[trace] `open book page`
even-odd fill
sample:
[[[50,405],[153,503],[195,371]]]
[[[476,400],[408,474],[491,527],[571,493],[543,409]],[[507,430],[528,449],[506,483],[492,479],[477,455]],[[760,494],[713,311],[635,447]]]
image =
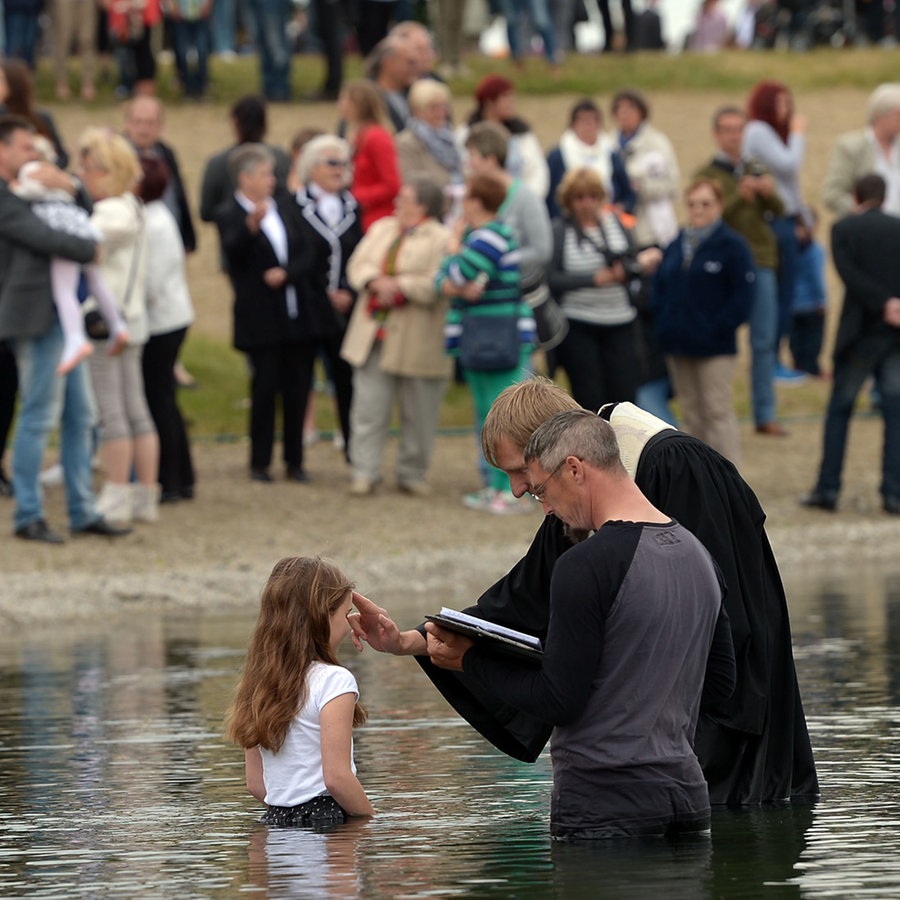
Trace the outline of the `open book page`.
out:
[[[505,637],[539,651],[543,648],[540,639],[528,634],[446,607],[442,607],[440,614],[443,618],[470,626],[486,633]]]

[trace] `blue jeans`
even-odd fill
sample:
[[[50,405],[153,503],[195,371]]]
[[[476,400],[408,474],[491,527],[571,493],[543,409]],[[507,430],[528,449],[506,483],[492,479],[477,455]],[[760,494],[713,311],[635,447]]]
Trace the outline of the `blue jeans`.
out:
[[[254,38],[260,61],[263,92],[267,100],[281,102],[290,100],[290,81],[291,53],[286,28],[291,16],[292,9],[290,0],[249,0],[248,7],[253,24]]]
[[[44,517],[42,492],[39,481],[39,474],[51,429],[60,418],[61,455],[70,525],[72,529],[81,529],[97,519],[91,476],[92,430],[95,416],[84,365],[79,365],[64,378],[55,374],[62,352],[63,338],[60,326],[56,325],[40,338],[15,340],[12,344],[18,367],[20,400],[19,415],[13,446],[13,465],[12,472],[15,500],[14,527],[18,529]]]
[[[875,374],[881,390],[881,408],[884,421],[884,434],[881,493],[885,499],[900,500],[900,347],[894,342],[893,346],[886,346],[884,336],[866,336],[835,363],[832,391],[826,413],[823,440],[823,456],[815,493],[835,500],[841,488],[841,476],[850,421],[856,397],[869,376]]]
[[[781,339],[787,336],[790,330],[792,308],[796,282],[797,257],[800,251],[796,235],[796,223],[792,217],[781,217],[773,220],[771,226],[776,238],[778,250],[777,294],[778,298],[778,331],[775,337],[776,345],[776,353]]]
[[[5,55],[9,57],[24,60],[32,70],[35,65],[35,51],[39,30],[39,16],[37,12],[6,11],[5,16]]]
[[[511,56],[515,59],[519,59],[524,54],[519,34],[520,18],[524,13],[528,13],[533,27],[543,41],[545,56],[553,62],[556,58],[556,41],[554,28],[549,11],[548,0],[503,0],[503,8],[507,26],[507,32]]]
[[[210,27],[208,18],[199,20],[173,20],[172,27],[176,68],[183,91],[189,97],[200,97],[208,88],[208,61],[210,50]],[[196,50],[196,60],[192,66],[188,59],[191,48]]]
[[[669,400],[672,395],[672,386],[667,374],[659,378],[640,385],[637,389],[635,402],[637,406],[676,428],[678,427],[678,421],[669,404]]]
[[[757,268],[755,296],[751,308],[749,320],[749,331],[751,351],[751,400],[755,425],[764,425],[776,419],[776,402],[774,382],[777,353],[778,319],[778,292],[775,271],[768,268]]]
[[[235,51],[236,21],[236,0],[214,0],[210,19],[211,27],[211,38],[212,52],[216,54]]]

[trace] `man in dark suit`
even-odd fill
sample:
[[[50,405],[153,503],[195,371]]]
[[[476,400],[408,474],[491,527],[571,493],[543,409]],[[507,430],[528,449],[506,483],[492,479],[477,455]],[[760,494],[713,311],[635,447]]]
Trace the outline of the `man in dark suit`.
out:
[[[77,366],[64,377],[56,373],[63,346],[63,337],[54,305],[50,276],[50,256],[59,256],[85,263],[95,259],[96,242],[71,236],[46,226],[9,187],[24,163],[37,158],[33,128],[27,120],[14,116],[1,116],[0,121],[0,339],[9,341],[17,363],[19,383],[19,415],[13,450],[14,533],[22,539],[60,544],[64,538],[51,530],[44,519],[42,496],[38,477],[49,434],[58,417],[61,399],[61,460],[65,479],[67,505],[72,533],[118,536],[129,531],[112,527],[96,511],[91,481],[91,432],[95,420],[83,366]],[[60,187],[71,180],[56,169],[54,186]]]
[[[881,490],[883,509],[890,514],[900,515],[900,253],[900,219],[882,212],[887,186],[881,175],[871,174],[861,178],[855,185],[856,211],[835,224],[832,231],[832,252],[835,265],[846,289],[835,345],[833,383],[824,426],[822,461],[815,489],[800,500],[802,505],[832,511],[836,509],[848,429],[856,397],[868,377],[877,376],[881,388],[884,435]]]
[[[139,154],[149,154],[159,158],[167,165],[171,178],[162,199],[173,215],[178,225],[186,253],[195,252],[197,245],[194,225],[180,168],[173,148],[161,140],[164,126],[164,111],[161,101],[155,97],[142,95],[134,98],[126,107],[123,133]]]

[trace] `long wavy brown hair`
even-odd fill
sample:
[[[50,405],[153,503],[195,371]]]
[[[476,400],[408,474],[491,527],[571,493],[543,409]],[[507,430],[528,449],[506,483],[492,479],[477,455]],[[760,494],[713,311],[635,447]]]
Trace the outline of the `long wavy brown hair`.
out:
[[[307,694],[307,670],[314,661],[340,665],[330,644],[330,618],[355,587],[337,567],[317,557],[287,557],[276,563],[262,593],[260,612],[249,646],[242,674],[226,718],[225,735],[228,740],[245,748],[259,746],[276,753],[280,749],[292,721],[305,702]],[[353,725],[361,725],[366,719],[366,709],[358,702],[354,710]]]

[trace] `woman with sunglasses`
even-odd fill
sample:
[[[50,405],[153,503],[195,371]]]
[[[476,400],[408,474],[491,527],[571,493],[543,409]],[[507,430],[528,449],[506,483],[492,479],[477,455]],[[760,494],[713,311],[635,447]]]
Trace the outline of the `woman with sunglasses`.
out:
[[[360,206],[349,190],[351,149],[347,142],[333,135],[319,135],[305,144],[296,165],[296,181],[300,186],[296,192],[293,213],[305,258],[297,288],[302,311],[308,318],[305,347],[309,357],[305,378],[301,387],[306,397],[312,385],[313,362],[316,356],[321,355],[334,390],[346,456],[350,441],[350,411],[352,391],[352,368],[340,355],[341,346],[356,296],[347,279],[346,264],[363,235]]]

